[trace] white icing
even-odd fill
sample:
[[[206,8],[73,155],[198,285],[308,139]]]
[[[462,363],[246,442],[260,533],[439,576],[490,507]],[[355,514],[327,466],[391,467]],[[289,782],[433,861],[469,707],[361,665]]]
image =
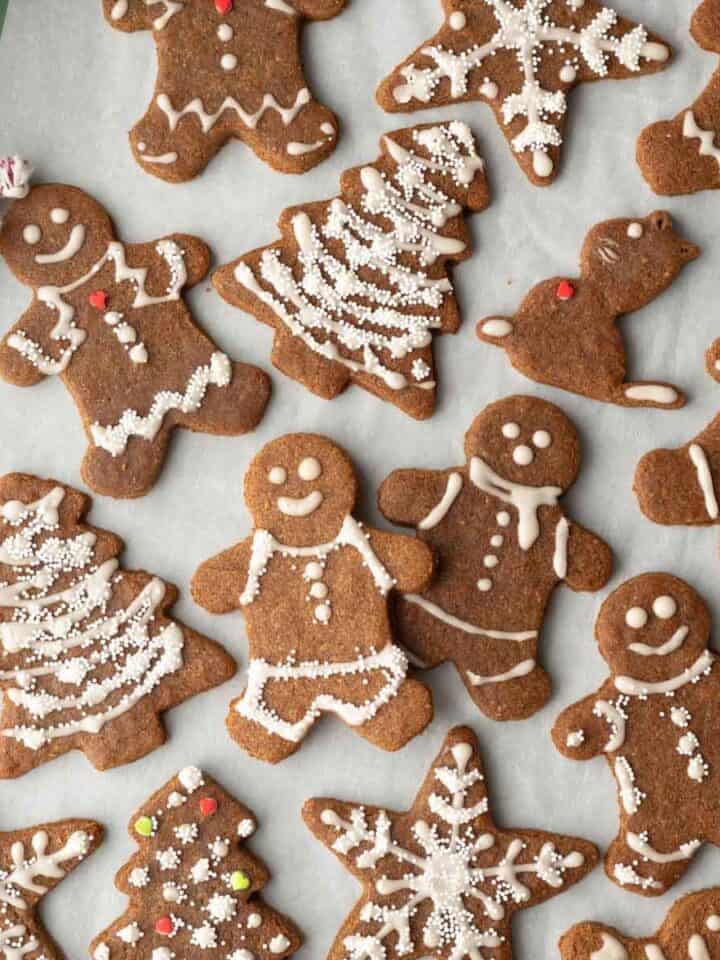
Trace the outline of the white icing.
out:
[[[648,619],[648,615],[644,608],[636,606],[628,609],[625,615],[625,624],[635,630],[642,629],[647,623]]]
[[[517,465],[524,466],[530,465],[534,459],[534,452],[530,447],[524,444],[522,444],[515,447],[512,454],[513,460]]]
[[[662,949],[656,944],[646,944],[644,949],[647,960],[666,960],[666,957]]]
[[[316,490],[302,498],[280,497],[277,502],[278,509],[287,516],[299,518],[309,516],[317,510],[322,504],[324,500],[324,496],[321,492]]]
[[[268,474],[268,478],[269,482],[275,485],[283,485],[287,479],[287,472],[284,467],[276,466],[271,468]]]
[[[703,494],[706,510],[710,519],[717,519],[720,512],[714,486],[713,479],[705,453],[700,445],[694,443],[689,446],[689,456],[696,470],[698,483]]]
[[[552,438],[549,432],[545,430],[539,430],[534,432],[532,439],[533,445],[539,449],[548,449],[552,444]]]
[[[720,932],[720,917],[716,914],[712,914],[707,917],[706,925],[709,930],[713,932]]]
[[[590,955],[590,960],[628,960],[628,955],[623,945],[613,936],[606,932],[602,932],[602,947]]]
[[[702,156],[707,156],[712,158],[720,165],[720,149],[714,145],[715,132],[711,130],[705,130],[698,125],[692,110],[687,110],[684,115],[683,122],[683,137],[691,139],[700,139],[699,154]]]
[[[690,937],[688,944],[688,955],[691,960],[712,960],[704,939],[700,934],[696,933]]]
[[[175,163],[178,159],[178,155],[176,151],[171,151],[158,155],[151,155],[141,151],[142,155],[142,161],[144,162],[161,165],[170,165]]]
[[[517,439],[520,435],[520,425],[514,422],[507,422],[502,427],[502,433],[505,438],[510,439]]]
[[[44,254],[37,254],[34,259],[39,264],[53,264],[70,260],[81,250],[84,244],[86,235],[86,229],[84,225],[80,224],[76,224],[71,231],[67,243],[60,249],[54,253]]]
[[[632,850],[640,855],[644,860],[659,864],[663,864],[690,859],[701,844],[699,840],[692,840],[681,845],[677,850],[666,853],[662,853],[656,850],[649,842],[646,834],[637,834],[628,830],[626,837],[627,844]]]
[[[437,605],[419,595],[413,594],[405,594],[404,599],[419,606],[428,613],[446,624],[471,635],[484,636],[488,638],[521,642],[536,638],[538,634],[536,630],[513,632],[482,628],[462,620],[447,612]]]
[[[61,225],[67,222],[70,215],[69,210],[62,208],[54,208],[51,210],[50,217],[51,221],[55,224]]]
[[[455,11],[449,15],[448,23],[452,30],[461,30],[465,28],[467,21],[466,15],[460,11]]]
[[[478,687],[490,684],[494,684],[503,683],[513,679],[527,676],[535,669],[536,663],[534,659],[527,659],[522,661],[512,668],[502,673],[488,676],[482,676],[467,670],[467,677],[472,686]]]
[[[567,83],[573,83],[577,77],[577,71],[575,67],[570,64],[566,64],[559,70],[559,77],[562,82]]]
[[[603,717],[611,727],[611,734],[604,748],[604,752],[613,752],[619,749],[625,742],[626,723],[627,717],[624,711],[623,698],[619,698],[617,702],[599,700],[594,704],[593,713],[597,716]]]
[[[634,652],[642,656],[666,656],[671,654],[680,648],[684,643],[689,631],[688,627],[683,625],[676,630],[668,641],[657,647],[643,643],[635,642],[629,644],[629,649]]]
[[[284,934],[279,934],[272,938],[269,945],[271,953],[278,954],[285,952],[290,946],[290,941]]]
[[[482,328],[482,332],[487,335],[493,337],[504,337],[513,332],[513,325],[510,321],[503,318],[493,318],[484,322]]]
[[[649,694],[665,694],[673,692],[690,683],[695,681],[712,669],[713,655],[706,649],[692,666],[688,668],[679,675],[670,679],[653,683],[624,676],[616,676],[614,680],[615,686],[620,692],[628,695],[641,696]]]
[[[327,141],[323,139],[310,142],[290,141],[287,145],[286,150],[289,155],[294,156],[302,156],[313,152],[326,145]],[[334,135],[334,129],[333,127],[331,136]]]
[[[307,457],[302,460],[298,468],[298,476],[303,480],[309,482],[316,480],[322,475],[322,467],[320,462],[314,457]]]
[[[639,239],[643,236],[644,230],[643,225],[637,222],[633,222],[628,225],[627,231],[627,236],[631,239]]]
[[[220,60],[220,66],[225,71],[230,71],[235,69],[238,63],[238,59],[236,55],[231,53],[224,53]]]
[[[232,27],[227,23],[223,23],[218,26],[217,31],[217,35],[221,42],[228,42],[232,39],[234,35],[234,31]]]
[[[162,3],[164,7],[164,12],[153,21],[153,28],[158,31],[163,30],[172,17],[183,9],[185,4],[185,0],[143,0],[146,7],[156,6]],[[116,0],[111,10],[110,16],[113,21],[117,21],[124,18],[127,14],[129,9],[128,0]]]
[[[87,833],[80,831],[73,832],[62,847],[53,852],[48,852],[49,836],[44,830],[37,830],[31,838],[32,854],[27,854],[23,842],[15,841],[10,848],[11,866],[0,875],[0,904],[5,904],[15,910],[26,911],[31,906],[19,891],[26,891],[36,897],[47,892],[47,887],[39,882],[40,878],[55,880],[62,878],[66,873],[62,866],[72,860],[80,860],[88,854],[90,847],[90,838]],[[7,913],[6,907],[2,912]]]
[[[265,0],[265,6],[280,12],[293,16],[296,12],[292,6],[285,0]]]
[[[616,758],[614,765],[614,771],[618,784],[621,802],[626,813],[630,815],[635,814],[638,810],[645,796],[635,785],[635,775],[629,762],[623,755]]]
[[[663,405],[670,405],[676,402],[678,398],[678,394],[674,388],[668,386],[656,384],[643,384],[641,385],[632,385],[624,389],[625,395],[628,399],[640,401],[647,401]]]
[[[643,889],[662,889],[662,884],[652,878],[641,876],[631,864],[616,863],[613,870],[613,875],[621,886],[632,885],[639,886]]]
[[[37,244],[42,239],[42,232],[39,226],[35,224],[28,224],[23,230],[23,239],[26,244],[31,245]]]
[[[307,88],[301,88],[297,93],[293,105],[283,108],[272,94],[265,94],[259,108],[253,113],[247,112],[234,97],[227,97],[215,113],[208,113],[205,109],[202,99],[198,97],[192,100],[180,110],[175,109],[168,94],[159,94],[156,98],[157,107],[166,115],[170,130],[174,132],[183,116],[196,116],[204,133],[208,133],[218,121],[224,112],[228,110],[234,111],[243,124],[250,129],[255,129],[263,116],[269,110],[275,111],[281,118],[283,125],[287,127],[310,101],[310,94]]]
[[[567,577],[568,556],[569,522],[565,517],[561,517],[556,526],[555,533],[555,546],[553,558],[553,568],[556,574],[562,581]]]
[[[658,597],[654,600],[652,609],[655,615],[661,619],[668,619],[674,616],[677,611],[677,603],[673,597],[668,595],[663,595]]]
[[[448,477],[446,489],[440,502],[430,511],[426,517],[422,519],[418,525],[418,529],[422,530],[426,530],[434,528],[443,520],[454,503],[462,488],[463,482],[461,474],[452,471]]]
[[[566,746],[573,748],[577,748],[583,744],[585,740],[585,732],[580,728],[579,730],[573,731],[567,734],[566,741]]]

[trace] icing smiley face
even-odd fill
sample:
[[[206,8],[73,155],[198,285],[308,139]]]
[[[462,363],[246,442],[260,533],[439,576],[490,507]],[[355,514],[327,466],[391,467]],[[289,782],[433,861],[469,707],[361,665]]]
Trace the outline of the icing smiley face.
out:
[[[345,518],[353,509],[357,494],[357,483],[352,465],[344,453],[325,438],[309,434],[293,434],[272,442],[262,449],[249,468],[245,483],[245,497],[256,527],[267,530],[277,539],[286,545],[305,546],[331,541],[337,534]]]

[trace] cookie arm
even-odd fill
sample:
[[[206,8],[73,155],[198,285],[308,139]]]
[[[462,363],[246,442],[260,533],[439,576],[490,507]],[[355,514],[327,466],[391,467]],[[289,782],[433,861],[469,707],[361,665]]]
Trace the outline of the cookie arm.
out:
[[[433,571],[433,552],[421,541],[411,536],[403,535],[367,528],[372,548],[395,581],[395,589],[404,593],[412,593],[421,592],[429,585]]]
[[[551,734],[556,749],[567,758],[575,760],[588,760],[600,755],[606,750],[612,731],[611,726],[604,713],[595,710],[599,702],[609,703],[616,694],[615,687],[608,681],[597,691],[563,710],[554,723]]]
[[[451,471],[442,472],[425,470],[405,469],[395,471],[384,480],[378,492],[378,508],[389,521],[403,525],[416,527],[430,516],[432,512],[442,500],[446,492]]]
[[[153,29],[154,22],[158,17],[158,11],[162,9],[162,0],[157,0],[156,4],[149,6],[142,0],[103,0],[103,7],[105,18],[110,25],[119,30],[126,32],[130,32]]]
[[[252,538],[248,538],[239,544],[207,560],[198,567],[191,581],[191,592],[195,602],[210,612],[216,614],[228,613],[240,608],[240,598],[246,582],[252,549]]]
[[[569,587],[575,591],[596,591],[602,588],[609,580],[612,570],[612,553],[610,548],[600,537],[578,524],[572,523],[569,526],[567,548],[567,569],[565,580]]]
[[[57,314],[36,299],[0,342],[0,376],[8,382],[20,386],[32,386],[48,375],[62,371],[55,368],[61,361],[68,344],[65,340],[53,340],[50,334],[57,322]]]

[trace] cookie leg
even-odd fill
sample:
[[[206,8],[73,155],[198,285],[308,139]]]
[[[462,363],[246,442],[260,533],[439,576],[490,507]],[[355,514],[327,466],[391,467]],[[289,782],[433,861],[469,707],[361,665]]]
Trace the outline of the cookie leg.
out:
[[[339,130],[337,120],[332,111],[312,100],[299,111],[296,118],[286,127],[276,112],[268,111],[254,130],[239,124],[236,135],[245,141],[258,157],[280,172],[295,174],[304,173],[321,162],[335,150]],[[298,102],[307,95],[307,91],[297,93]]]
[[[413,738],[418,735],[431,723],[433,716],[433,705],[431,692],[425,685],[414,679],[408,679],[403,682],[394,698],[387,703],[372,719],[353,729],[367,740],[383,750],[396,751],[402,748]]]
[[[251,365],[236,363],[232,365],[232,378],[226,386],[210,385],[199,409],[193,413],[183,414],[178,417],[178,423],[184,427],[193,431],[227,435],[240,435],[254,429],[260,421],[267,405],[271,390],[270,378],[264,371]]]
[[[696,104],[694,109],[689,108],[672,121],[654,123],[643,131],[638,139],[636,151],[637,160],[644,177],[653,191],[661,195],[682,195],[702,190],[720,188],[720,163],[711,153],[718,143],[720,131],[713,123],[713,117],[702,105],[702,100]]]
[[[232,739],[247,753],[254,758],[274,764],[281,762],[296,752],[302,746],[302,741],[289,741],[273,733],[260,724],[241,715],[236,709],[243,697],[241,697],[231,702],[229,712],[226,718],[226,725]]]
[[[145,115],[130,132],[131,149],[137,162],[144,170],[152,175],[171,182],[183,182],[191,179],[201,172],[222,144],[222,139],[212,131],[205,133],[197,116],[189,111],[187,116],[177,117],[174,102],[166,95],[160,94],[151,104]]]
[[[639,381],[622,383],[611,395],[608,400],[622,406],[635,407],[650,407],[670,409],[676,409],[685,405],[686,401],[685,395],[671,384],[661,382]]]
[[[647,517],[657,523],[666,524],[706,524],[717,520],[719,513],[718,501],[716,495],[717,483],[720,478],[720,446],[717,441],[713,445],[706,439],[712,425],[693,442],[678,449],[656,449],[643,456],[636,469],[633,487],[641,509]]]
[[[608,849],[605,860],[605,870],[608,877],[615,883],[629,891],[647,896],[661,896],[681,879],[691,863],[691,859],[685,858],[665,863],[659,863],[648,859],[631,847],[624,834],[617,837]],[[676,844],[671,841],[667,846],[677,848]],[[655,843],[659,843],[656,836],[651,833]]]
[[[326,399],[332,399],[346,388],[350,379],[350,370],[340,363],[327,359],[309,348],[299,339],[276,330],[271,358],[273,365],[287,376],[303,384],[314,393]]]
[[[142,496],[148,492],[156,481],[164,462],[172,426],[164,426],[152,441],[137,437],[131,438],[122,452],[115,456],[105,449],[96,445],[91,445],[86,452],[81,467],[82,478],[89,487],[100,494],[120,498],[134,498]]]
[[[503,721],[524,719],[532,715],[542,708],[548,700],[551,692],[551,683],[547,672],[531,658],[520,660],[506,671],[495,674],[479,673],[465,665],[458,665],[461,677],[472,699],[483,714],[494,720]]]

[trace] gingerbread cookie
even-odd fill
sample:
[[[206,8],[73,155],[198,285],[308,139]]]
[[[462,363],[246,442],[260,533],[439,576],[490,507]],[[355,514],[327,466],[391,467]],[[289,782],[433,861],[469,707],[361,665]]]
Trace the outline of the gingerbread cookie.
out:
[[[611,677],[593,694],[564,710],[551,732],[557,749],[571,759],[587,760],[604,754],[617,782],[621,827],[606,856],[605,865],[609,878],[629,890],[648,896],[661,895],[682,877],[703,841],[719,845],[720,783],[720,716],[716,707],[720,693],[720,679],[714,654],[708,650],[710,615],[700,596],[684,581],[665,573],[648,573],[625,582],[608,597],[602,607],[594,630],[602,655],[611,668]]]
[[[433,333],[456,333],[461,320],[450,276],[451,265],[470,256],[470,236],[462,217],[462,210],[480,211],[490,202],[484,168],[469,128],[460,122],[395,131],[382,138],[379,160],[343,173],[339,198],[286,209],[278,222],[283,240],[251,252],[216,272],[213,283],[225,300],[251,313],[275,330],[272,359],[276,367],[323,398],[333,399],[352,381],[418,419],[429,417],[435,408],[436,380],[432,342]]]
[[[393,960],[407,956],[431,956],[439,960],[476,960],[487,956],[511,958],[511,923],[514,912],[550,899],[582,879],[597,864],[597,848],[582,839],[542,831],[498,828],[489,812],[489,803],[476,739],[470,728],[458,727],[450,731],[410,810],[399,813],[359,803],[345,803],[327,798],[307,801],[302,814],[310,829],[363,885],[364,895],[342,925],[327,960],[378,958]]]
[[[484,101],[491,106],[519,164],[531,182],[540,186],[550,184],[557,175],[568,94],[578,83],[607,77],[619,79],[653,73],[665,67],[672,53],[664,41],[594,0],[520,0],[516,4],[503,0],[441,0],[446,19],[438,32],[425,42],[384,80],[377,92],[378,103],[388,112],[407,112],[470,101]]]
[[[94,940],[89,950],[93,960],[172,960],[175,956],[187,960],[218,955],[229,960],[283,960],[300,948],[301,934],[290,921],[264,902],[259,893],[270,878],[266,866],[247,850],[244,842],[255,832],[256,822],[252,813],[196,767],[186,767],[157,792],[132,816],[128,832],[140,848],[114,878],[117,888],[130,899],[125,913]]]
[[[73,749],[81,749],[97,769],[106,769],[138,759],[162,744],[166,737],[159,713],[219,684],[235,673],[235,663],[220,647],[167,615],[177,598],[176,588],[147,573],[124,570],[118,559],[124,545],[118,536],[83,523],[90,499],[69,486],[23,474],[8,474],[0,479],[0,689],[3,693],[0,715],[0,778],[14,778]]]
[[[48,375],[60,375],[72,394],[91,444],[82,464],[83,480],[97,492],[118,497],[136,497],[148,492],[162,467],[173,428],[233,436],[254,429],[264,412],[270,390],[268,376],[256,367],[231,362],[195,324],[183,297],[183,290],[200,282],[208,271],[209,251],[205,244],[194,236],[175,234],[143,245],[119,242],[107,213],[92,197],[75,187],[42,184],[11,204],[0,230],[0,252],[19,281],[33,290],[33,302],[0,343],[0,377],[19,386],[32,386]]]
[[[130,140],[135,159],[147,172],[170,182],[186,181],[199,174],[225,143],[234,138],[244,141],[259,157],[275,169],[287,173],[303,173],[325,159],[336,147],[337,121],[332,113],[313,99],[305,81],[299,53],[299,35],[303,19],[322,20],[337,16],[347,0],[133,0],[103,0],[105,17],[112,26],[125,32],[152,29],[157,52],[158,70],[153,98],[145,115],[131,131]]]
[[[597,224],[587,233],[581,255],[581,274],[579,278],[555,277],[537,284],[523,300],[515,317],[488,317],[478,323],[476,332],[481,340],[505,349],[513,366],[530,379],[608,403],[636,407],[680,408],[686,399],[676,387],[662,382],[626,381],[625,348],[616,323],[619,316],[643,308],[671,284],[685,264],[699,256],[699,248],[679,237],[667,212],[655,212],[640,220],[616,219]]]
[[[66,820],[0,834],[0,951],[6,960],[62,960],[62,954],[44,930],[36,913],[42,899],[99,846],[103,834],[102,827],[95,822],[82,820]]]
[[[416,527],[418,537],[430,546],[438,562],[437,575],[424,592],[399,597],[396,608],[397,638],[429,668],[453,660],[471,697],[482,711],[496,720],[525,718],[541,708],[550,695],[550,678],[537,662],[538,637],[547,603],[554,588],[563,581],[574,590],[598,590],[608,581],[612,563],[610,549],[601,539],[566,517],[557,501],[575,480],[581,459],[576,429],[558,407],[537,398],[513,396],[490,405],[476,417],[465,438],[466,464],[442,470],[398,469],[385,480],[379,491],[378,505],[387,520]]]
[[[215,614],[243,610],[250,647],[250,665],[244,694],[232,703],[227,722],[231,735],[250,755],[275,763],[294,753],[321,713],[334,713],[361,735],[382,749],[397,750],[426,727],[432,718],[432,701],[427,687],[407,677],[408,663],[405,654],[395,645],[388,615],[388,598],[393,589],[409,592],[425,590],[432,574],[431,550],[415,539],[361,525],[352,515],[359,490],[354,468],[346,452],[326,438],[308,433],[283,436],[265,446],[252,462],[245,477],[244,494],[255,528],[253,535],[203,564],[192,579],[192,593],[198,603]]]
[[[646,128],[639,137],[637,145],[637,159],[642,173],[651,188],[658,194],[669,195],[687,194],[706,189],[720,189],[720,69],[716,69],[707,86],[695,101],[672,120],[654,123]],[[695,12],[691,24],[691,34],[702,48],[711,52],[720,53],[720,2],[716,0],[703,0]]]
[[[717,960],[720,956],[720,889],[715,887],[686,895],[672,905],[663,923],[654,936],[636,939],[624,935],[616,929],[602,924],[589,922],[577,924],[565,933],[559,943],[562,960],[689,960]]]

